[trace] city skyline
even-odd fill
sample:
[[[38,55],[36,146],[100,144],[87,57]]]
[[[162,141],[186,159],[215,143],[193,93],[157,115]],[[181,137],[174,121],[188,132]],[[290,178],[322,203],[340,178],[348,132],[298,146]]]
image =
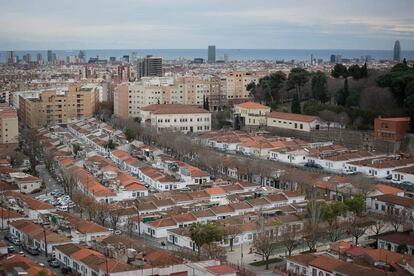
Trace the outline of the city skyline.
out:
[[[239,0],[236,8],[233,1],[222,1],[194,2],[187,0],[171,2],[166,0],[148,1],[134,1],[126,0],[118,2],[106,1],[74,1],[67,3],[44,0],[33,3],[26,0],[15,2],[0,1],[2,5],[0,50],[37,50],[52,49],[56,50],[85,49],[202,49],[209,45],[215,45],[222,49],[371,49],[376,50],[391,49],[396,39],[401,41],[402,50],[414,49],[414,22],[410,13],[414,8],[414,2],[406,0],[391,1],[347,1],[347,2],[320,0],[312,2],[301,0],[296,3],[265,0],[256,1],[253,7],[249,1]]]

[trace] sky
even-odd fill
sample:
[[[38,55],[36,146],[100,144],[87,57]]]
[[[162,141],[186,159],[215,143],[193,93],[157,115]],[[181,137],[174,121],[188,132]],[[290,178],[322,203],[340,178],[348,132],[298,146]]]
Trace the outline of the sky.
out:
[[[0,0],[0,50],[87,49],[200,49],[214,43],[218,48],[241,49],[392,49],[395,40],[401,40],[402,50],[414,50],[414,0]]]

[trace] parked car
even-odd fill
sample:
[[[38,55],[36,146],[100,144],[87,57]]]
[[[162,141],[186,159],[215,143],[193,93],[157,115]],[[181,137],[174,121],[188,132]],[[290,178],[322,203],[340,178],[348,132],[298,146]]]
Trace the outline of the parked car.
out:
[[[400,185],[407,186],[413,186],[414,184],[408,181],[402,181],[404,182],[399,183]]]
[[[60,266],[60,264],[58,260],[56,259],[50,259],[48,262],[51,267],[55,268],[59,268]]]
[[[20,246],[21,244],[21,242],[18,238],[14,237],[9,241],[12,243],[17,246]]]
[[[120,235],[123,233],[119,230],[117,230],[113,233],[116,235]]]
[[[11,241],[15,238],[11,233],[7,233],[5,236],[5,240],[10,241],[8,242],[13,242]]]
[[[26,250],[29,254],[34,255],[39,255],[39,251],[37,247],[33,246],[29,246],[31,247],[27,247]]]
[[[15,247],[13,246],[8,246],[7,248],[7,252],[10,253],[14,253],[15,251]]]
[[[315,163],[311,163],[309,162],[304,165],[304,166],[309,168],[322,169],[324,168],[320,165]]]

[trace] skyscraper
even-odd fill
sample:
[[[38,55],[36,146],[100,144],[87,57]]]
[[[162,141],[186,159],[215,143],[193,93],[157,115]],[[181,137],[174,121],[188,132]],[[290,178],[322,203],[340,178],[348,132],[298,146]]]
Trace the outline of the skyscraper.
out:
[[[143,77],[152,76],[157,76],[161,77],[163,75],[162,72],[162,58],[160,57],[153,57],[152,55],[148,55],[143,59],[139,61],[138,62],[138,67],[137,69],[139,78]]]
[[[13,64],[15,59],[14,54],[14,52],[13,51],[9,51],[7,54],[7,63],[9,64]]]
[[[48,50],[47,53],[47,61],[50,65],[53,61],[53,52],[50,50]]]
[[[215,45],[211,45],[209,46],[208,47],[208,63],[212,64],[216,62],[216,47]]]
[[[400,61],[401,57],[400,58],[401,52],[401,46],[399,40],[396,40],[394,46],[394,61]]]

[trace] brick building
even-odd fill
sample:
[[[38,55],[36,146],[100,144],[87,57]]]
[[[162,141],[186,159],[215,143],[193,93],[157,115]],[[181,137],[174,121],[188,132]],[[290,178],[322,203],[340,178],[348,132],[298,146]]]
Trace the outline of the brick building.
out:
[[[376,118],[374,122],[374,126],[375,138],[380,140],[389,141],[393,142],[401,140],[409,130],[410,126],[410,117],[388,118],[384,118],[380,117]]]

